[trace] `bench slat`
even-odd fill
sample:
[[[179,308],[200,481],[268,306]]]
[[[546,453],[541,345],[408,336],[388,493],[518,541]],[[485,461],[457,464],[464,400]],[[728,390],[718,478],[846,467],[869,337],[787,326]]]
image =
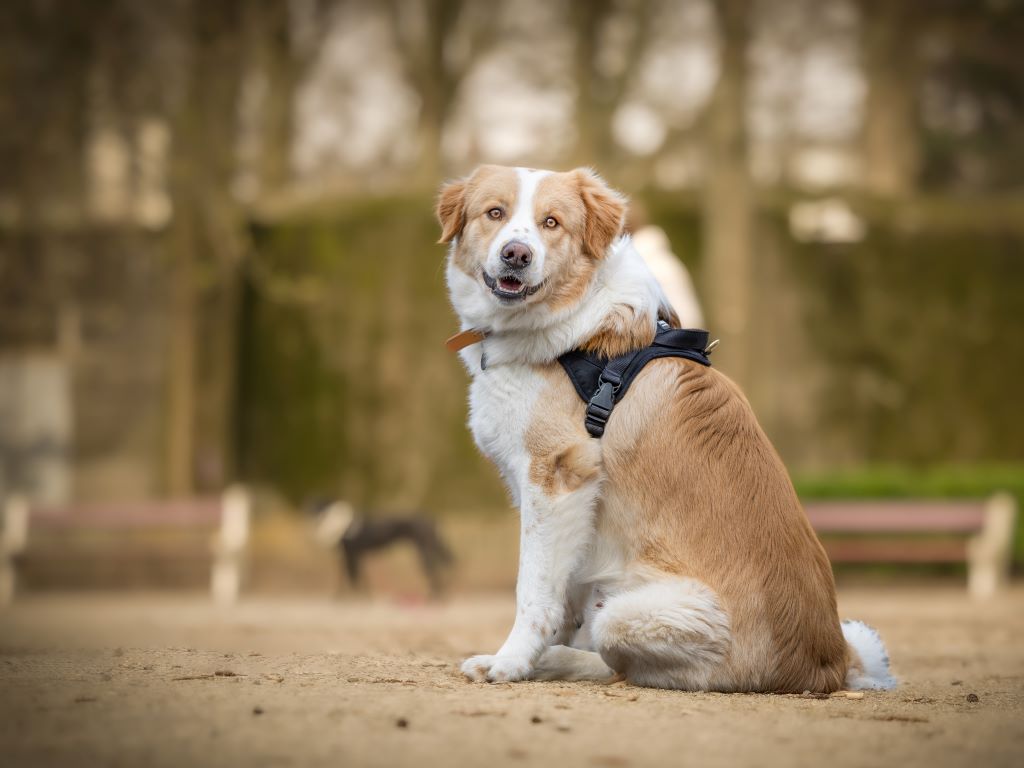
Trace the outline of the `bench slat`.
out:
[[[832,540],[825,539],[823,544],[832,562],[855,563],[951,563],[964,562],[967,558],[966,542],[962,540],[928,540],[916,539],[909,544],[898,540],[854,539]]]
[[[818,532],[888,532],[948,532],[971,533],[981,530],[985,519],[985,507],[983,501],[884,501],[830,502],[824,501],[805,504],[805,510],[812,525]]]
[[[215,497],[188,500],[107,504],[82,504],[70,506],[48,506],[32,507],[30,512],[31,526],[49,529],[64,529],[98,527],[105,528],[134,528],[194,526],[215,526],[219,524],[221,515],[221,501]]]

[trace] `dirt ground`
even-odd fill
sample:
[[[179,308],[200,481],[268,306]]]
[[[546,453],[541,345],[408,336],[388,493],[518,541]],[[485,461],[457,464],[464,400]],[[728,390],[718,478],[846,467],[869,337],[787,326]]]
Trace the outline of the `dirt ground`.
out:
[[[457,675],[457,662],[470,653],[492,651],[502,640],[514,609],[510,597],[465,597],[440,606],[254,598],[225,613],[195,597],[141,596],[30,596],[0,615],[0,764],[7,766],[488,766],[803,765],[856,766],[1024,766],[1024,592],[1019,589],[990,604],[971,604],[962,589],[913,589],[860,589],[841,592],[841,613],[876,624],[889,646],[901,687],[891,692],[822,700],[792,696],[696,694],[584,683],[468,684]]]

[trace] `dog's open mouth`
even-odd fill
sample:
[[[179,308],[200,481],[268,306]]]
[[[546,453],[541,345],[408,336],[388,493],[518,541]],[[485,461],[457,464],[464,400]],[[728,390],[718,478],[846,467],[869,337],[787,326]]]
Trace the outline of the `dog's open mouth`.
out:
[[[523,299],[537,292],[543,283],[528,287],[516,274],[507,274],[494,278],[483,270],[482,274],[484,282],[494,295],[503,300],[514,301]]]

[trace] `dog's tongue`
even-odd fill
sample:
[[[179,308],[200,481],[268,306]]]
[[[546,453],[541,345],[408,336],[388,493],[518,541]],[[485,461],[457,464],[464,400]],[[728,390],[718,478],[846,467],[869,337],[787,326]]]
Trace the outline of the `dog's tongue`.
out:
[[[518,292],[522,287],[522,283],[517,279],[510,277],[499,278],[498,284],[501,289],[508,292]]]

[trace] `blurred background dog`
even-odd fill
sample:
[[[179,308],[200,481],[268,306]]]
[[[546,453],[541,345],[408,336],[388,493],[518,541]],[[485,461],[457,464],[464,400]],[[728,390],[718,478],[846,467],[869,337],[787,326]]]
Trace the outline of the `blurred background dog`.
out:
[[[352,588],[361,588],[361,562],[366,554],[408,541],[415,547],[432,597],[437,598],[444,594],[444,573],[455,562],[451,551],[440,535],[434,522],[420,512],[398,515],[375,515],[358,512],[350,503],[340,500],[322,500],[310,506],[315,515],[314,538],[322,547],[336,550],[339,564],[339,577],[343,572]]]

